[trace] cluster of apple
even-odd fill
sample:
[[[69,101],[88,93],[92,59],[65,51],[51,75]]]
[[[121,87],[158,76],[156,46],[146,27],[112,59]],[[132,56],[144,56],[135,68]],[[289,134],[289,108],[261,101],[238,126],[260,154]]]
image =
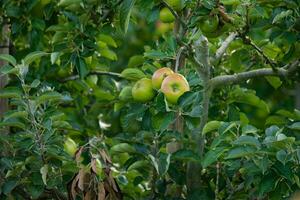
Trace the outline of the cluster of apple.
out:
[[[159,19],[161,19],[156,22],[156,30],[158,34],[163,34],[169,31],[173,30],[175,17],[169,9],[170,8],[164,7],[160,10],[159,17]],[[166,3],[174,10],[178,12],[179,12],[183,9],[184,5],[184,0],[165,0]]]
[[[156,91],[160,91],[164,94],[167,101],[172,104],[176,104],[180,96],[181,96],[186,92],[190,90],[189,84],[188,83],[184,76],[178,73],[174,73],[170,68],[165,67],[159,69],[155,71],[151,79],[147,78],[143,78],[136,82],[132,89],[132,96],[135,101],[142,102],[147,102],[153,99],[156,93]]]

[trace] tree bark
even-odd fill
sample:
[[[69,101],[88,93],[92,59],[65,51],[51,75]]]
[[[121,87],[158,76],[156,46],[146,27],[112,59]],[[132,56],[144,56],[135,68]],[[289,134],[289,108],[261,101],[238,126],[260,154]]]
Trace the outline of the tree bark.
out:
[[[2,36],[0,42],[0,54],[9,54],[9,38],[8,33],[9,35],[9,29],[8,25],[4,25],[2,28],[2,32],[1,34]],[[4,98],[0,99],[0,118],[2,118],[4,111],[5,113],[8,109],[8,103],[7,99],[2,99]],[[1,75],[0,73],[0,90],[4,88],[8,81],[8,79],[6,75]],[[8,134],[8,130],[9,129],[5,128],[4,129],[0,129],[0,133]],[[2,67],[6,64],[8,63],[4,62],[6,61],[0,60],[0,67]]]

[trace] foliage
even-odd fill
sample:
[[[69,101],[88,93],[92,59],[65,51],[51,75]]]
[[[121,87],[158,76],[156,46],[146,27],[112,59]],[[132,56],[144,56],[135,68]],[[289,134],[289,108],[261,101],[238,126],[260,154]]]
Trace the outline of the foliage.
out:
[[[9,134],[0,136],[0,199],[106,199],[168,199],[288,199],[300,186],[300,148],[299,144],[300,122],[300,111],[295,108],[291,97],[287,93],[299,79],[300,36],[299,32],[300,16],[299,12],[300,2],[296,0],[245,0],[241,1],[231,0],[186,0],[174,7],[176,0],[161,1],[123,0],[0,0],[0,25],[10,24],[11,55],[1,54],[0,59],[8,63],[0,69],[1,75],[9,75],[9,83],[0,93],[0,97],[9,99],[10,110],[1,117],[0,128],[9,128]],[[151,101],[145,103],[135,102],[130,94],[131,89],[138,80],[151,77],[154,72],[161,67],[169,67],[185,76],[191,89],[180,97],[176,105],[169,104],[159,89]],[[159,18],[161,9],[168,9],[168,14],[175,18],[174,23],[162,23]]]

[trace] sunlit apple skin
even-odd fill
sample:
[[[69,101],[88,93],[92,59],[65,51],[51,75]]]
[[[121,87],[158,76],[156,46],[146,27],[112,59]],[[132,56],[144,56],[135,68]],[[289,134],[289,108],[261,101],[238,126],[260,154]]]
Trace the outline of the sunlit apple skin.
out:
[[[143,78],[136,82],[132,89],[132,96],[135,101],[140,102],[147,102],[151,100],[155,95],[155,91],[153,90],[152,83],[151,79],[147,78]]]
[[[174,73],[170,68],[164,67],[162,68],[161,68],[155,71],[152,77],[152,84],[153,88],[159,90],[161,87],[161,85],[164,79],[169,75]]]
[[[165,7],[161,9],[159,16],[160,16],[160,20],[165,23],[170,23],[174,21],[175,19],[174,15],[172,13],[168,8]]]
[[[181,76],[183,75],[177,73],[173,73],[165,78],[162,83],[161,88],[161,92],[164,93],[165,96],[168,102],[172,104],[176,104],[180,96],[184,94],[186,92],[190,90],[189,84],[188,83],[184,76]]]

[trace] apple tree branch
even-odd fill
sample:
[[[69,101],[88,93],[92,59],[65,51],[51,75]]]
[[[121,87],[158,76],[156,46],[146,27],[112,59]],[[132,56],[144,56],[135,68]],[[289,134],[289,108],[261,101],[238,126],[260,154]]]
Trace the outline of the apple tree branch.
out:
[[[226,85],[242,82],[242,81],[258,77],[271,76],[287,77],[294,73],[297,69],[299,69],[300,64],[299,66],[300,61],[298,60],[282,68],[278,68],[275,72],[273,69],[269,68],[265,68],[252,70],[247,72],[243,72],[231,75],[225,75],[217,76],[209,80],[211,86],[214,88]]]

